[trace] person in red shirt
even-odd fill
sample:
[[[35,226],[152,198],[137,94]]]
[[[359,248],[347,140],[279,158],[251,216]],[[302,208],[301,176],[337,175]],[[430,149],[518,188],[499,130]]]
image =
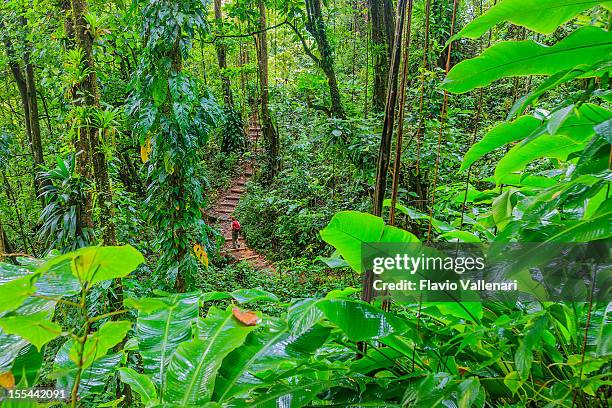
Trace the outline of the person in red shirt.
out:
[[[231,216],[231,220],[232,240],[232,245],[234,249],[240,248],[240,244],[238,243],[238,239],[240,231],[241,226],[237,219],[233,216]]]

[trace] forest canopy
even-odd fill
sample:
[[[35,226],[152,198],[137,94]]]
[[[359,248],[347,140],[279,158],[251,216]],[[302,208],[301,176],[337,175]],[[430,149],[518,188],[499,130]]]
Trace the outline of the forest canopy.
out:
[[[173,0],[3,0],[0,7],[0,407],[144,407],[609,407],[612,400],[611,185],[612,148],[610,76],[612,49],[612,0]],[[423,267],[433,258],[448,260],[449,267]],[[419,283],[411,289],[400,260]]]

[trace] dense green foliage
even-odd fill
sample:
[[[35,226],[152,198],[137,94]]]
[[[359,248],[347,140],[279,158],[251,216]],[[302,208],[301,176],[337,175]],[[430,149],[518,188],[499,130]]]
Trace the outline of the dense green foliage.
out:
[[[609,249],[612,235],[610,74],[612,2],[601,0],[411,0],[356,2],[233,0],[214,5],[200,0],[141,0],[130,2],[7,0],[0,5],[0,224],[0,406],[47,406],[36,401],[1,400],[9,388],[56,387],[66,392],[64,400],[48,406],[206,407],[608,407],[612,398],[612,303],[599,301],[588,281],[583,283],[584,301],[568,302],[528,299],[480,302],[369,301],[368,271],[362,264],[362,246],[377,243],[524,243],[588,243]],[[395,91],[398,105],[388,110],[371,87],[387,76],[398,31],[403,30],[403,42],[396,42],[398,81],[388,78],[389,104]],[[265,118],[259,84],[268,82],[270,126],[280,137],[279,157],[273,157],[258,127]],[[245,243],[255,255],[241,260],[225,241],[229,215],[239,218]],[[233,195],[238,204],[231,214],[219,203]],[[382,216],[374,216],[373,198],[384,197]],[[264,170],[265,163],[281,164],[273,179]],[[376,21],[386,21],[385,35],[375,39]],[[393,139],[386,153],[381,138],[390,127]],[[392,26],[406,8],[409,24]],[[261,64],[262,38],[267,38],[266,64]],[[388,181],[377,186],[377,175],[389,172]],[[112,230],[119,245],[105,246]],[[255,174],[239,188],[253,165]]]

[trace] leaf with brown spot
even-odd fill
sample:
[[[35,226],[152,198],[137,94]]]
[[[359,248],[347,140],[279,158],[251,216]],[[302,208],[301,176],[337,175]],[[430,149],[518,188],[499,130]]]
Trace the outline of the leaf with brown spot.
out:
[[[232,308],[232,312],[235,318],[245,325],[248,326],[254,326],[258,323],[260,319],[258,315],[254,312],[249,310],[245,311],[242,311],[238,308]]]
[[[0,374],[0,386],[1,386],[6,389],[13,388],[14,388],[15,384],[15,379],[13,373],[10,371]]]
[[[209,263],[209,259],[206,251],[204,247],[197,243],[193,246],[193,249],[194,253],[201,264],[208,268]]]

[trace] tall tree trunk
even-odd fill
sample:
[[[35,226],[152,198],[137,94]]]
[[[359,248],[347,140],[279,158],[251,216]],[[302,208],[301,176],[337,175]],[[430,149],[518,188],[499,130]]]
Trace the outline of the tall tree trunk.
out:
[[[225,105],[233,108],[234,105],[230,78],[226,75],[224,71],[227,67],[227,48],[222,39],[217,38],[215,45],[217,54],[218,64],[221,72],[220,75],[223,86],[224,96]],[[221,0],[214,0],[214,14],[218,24],[222,27],[222,21],[223,19],[221,7],[222,7]]]
[[[323,19],[320,0],[305,0],[307,15],[307,21],[305,25],[307,31],[312,35],[316,42],[320,54],[320,58],[315,60],[324,72],[327,78],[331,99],[331,115],[340,118],[345,118],[345,113],[341,102],[341,98],[334,69],[334,63],[333,52],[327,36]]]
[[[374,194],[373,213],[375,215],[380,216],[382,212],[382,206],[386,190],[388,170],[390,159],[391,147],[395,117],[395,111],[397,99],[398,83],[398,76],[400,64],[402,35],[406,10],[406,6],[407,0],[399,0],[397,5],[398,11],[398,18],[396,23],[392,57],[388,80],[389,86],[386,99],[385,112],[377,165],[377,170],[376,185]]]
[[[268,75],[268,57],[266,24],[266,9],[264,0],[259,0],[260,24],[260,31],[257,36],[257,51],[260,81],[261,107],[261,124],[263,136],[267,154],[267,162],[265,172],[266,179],[271,182],[280,169],[280,159],[279,155],[280,145],[278,135],[272,123],[269,110]]]
[[[374,62],[373,67],[374,71],[372,100],[372,104],[374,111],[382,111],[385,106],[387,84],[394,34],[393,30],[395,22],[392,0],[368,0],[368,9],[371,25],[371,37],[374,48],[373,55]]]
[[[28,50],[24,55],[26,84],[30,123],[31,137],[32,152],[36,169],[35,181],[37,188],[37,193],[40,197],[42,187],[46,184],[49,182],[40,180],[39,181],[38,174],[44,166],[44,160],[41,135],[36,85],[34,72],[34,68],[30,60],[30,54]]]
[[[5,232],[3,226],[1,218],[0,221],[0,262],[6,261],[5,260],[5,255],[11,253],[12,249],[7,236]]]
[[[35,188],[36,196],[40,197],[42,184],[37,176],[44,164],[40,127],[34,70],[30,60],[30,45],[26,43],[23,59],[25,67],[25,73],[22,69],[18,61],[12,42],[8,36],[4,36],[4,43],[10,68],[19,91],[23,109],[26,134],[31,153],[34,166],[33,173],[33,180]],[[26,27],[27,21],[22,18],[21,23]],[[4,24],[0,21],[0,29],[5,28]]]
[[[113,205],[107,161],[102,147],[101,140],[104,135],[103,130],[97,129],[90,117],[89,123],[84,123],[79,127],[81,155],[84,151],[90,153],[93,173],[100,204],[100,217],[103,240],[104,245],[116,245],[116,239],[115,227],[112,219]],[[84,55],[82,63],[90,72],[81,83],[77,85],[78,91],[73,95],[75,104],[92,108],[99,107],[96,72],[93,56],[93,38],[88,31],[85,16],[87,12],[87,0],[72,0],[72,12],[74,32],[77,46],[82,50]],[[79,169],[88,175],[84,168],[88,167],[87,155],[81,158]]]
[[[406,10],[407,0],[399,0],[397,6],[397,18],[395,29],[394,42],[388,81],[389,86],[387,92],[385,111],[385,116],[379,151],[377,166],[377,173],[373,207],[373,215],[380,216],[382,212],[382,206],[386,190],[388,169],[390,161],[392,139],[398,88],[398,76],[400,65],[402,38]],[[363,278],[362,299],[367,302],[371,301],[373,297],[373,271],[366,271]]]

